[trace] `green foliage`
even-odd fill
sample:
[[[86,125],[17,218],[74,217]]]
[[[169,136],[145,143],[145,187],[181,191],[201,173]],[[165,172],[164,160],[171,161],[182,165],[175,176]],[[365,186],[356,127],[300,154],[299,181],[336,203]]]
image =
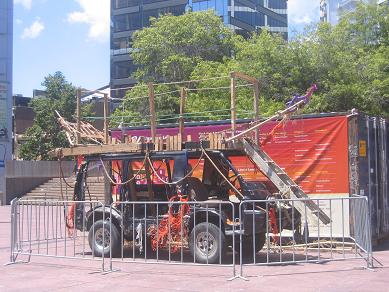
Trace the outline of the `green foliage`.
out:
[[[150,27],[140,30],[134,33],[132,46],[134,50],[132,56],[134,63],[140,65],[135,75],[138,80],[145,81],[179,81],[188,79],[194,67],[202,60],[217,61],[222,61],[225,56],[229,56],[234,48],[235,40],[238,39],[231,30],[224,26],[220,18],[211,11],[204,12],[189,12],[180,16],[166,15],[162,16],[157,19],[152,18]]]
[[[48,75],[41,85],[46,87],[46,96],[34,98],[31,102],[31,106],[36,114],[33,126],[27,130],[26,135],[27,141],[22,145],[20,154],[22,159],[28,160],[41,159],[51,159],[48,155],[49,151],[59,147],[65,147],[69,146],[66,137],[57,120],[55,109],[66,119],[71,121],[75,112],[76,104],[75,89],[71,84],[67,82],[64,75],[60,72],[57,72],[52,75]]]
[[[185,83],[180,85],[188,88],[188,96],[185,109],[187,121],[228,119],[230,111],[230,80],[228,76],[231,71],[240,71],[257,78],[260,84],[260,111],[262,116],[268,116],[285,107],[285,103],[295,94],[302,95],[313,83],[317,83],[319,89],[303,112],[310,113],[337,111],[347,111],[353,108],[371,115],[389,116],[389,8],[385,6],[369,5],[359,5],[356,12],[347,14],[336,27],[324,22],[306,28],[305,32],[287,42],[279,36],[272,34],[265,30],[245,40],[226,29],[220,19],[210,11],[191,13],[176,17],[169,15],[152,20],[152,26],[135,33],[132,57],[140,67],[135,76],[144,82],[149,81],[153,82],[210,79],[200,82]],[[143,82],[128,93],[125,102],[125,122],[135,125],[149,123],[147,88]],[[177,121],[179,110],[179,92],[156,96],[157,110],[162,123]],[[253,103],[253,88],[245,86],[245,82],[238,82],[237,97],[238,118],[252,117]],[[156,94],[168,91],[179,91],[179,85],[157,85]],[[122,117],[122,108],[118,108],[113,116]],[[112,123],[118,125],[122,118],[115,118]],[[213,77],[227,77],[218,79]],[[133,97],[145,97],[137,99]]]

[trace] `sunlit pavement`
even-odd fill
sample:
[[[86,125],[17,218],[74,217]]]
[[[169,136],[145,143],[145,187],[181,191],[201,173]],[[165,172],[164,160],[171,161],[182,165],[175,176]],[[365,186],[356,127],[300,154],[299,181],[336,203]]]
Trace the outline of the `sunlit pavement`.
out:
[[[233,272],[231,267],[160,265],[153,264],[127,263],[115,263],[115,268],[119,270],[111,273],[101,273],[101,262],[37,257],[32,257],[30,263],[26,264],[21,263],[4,266],[0,265],[0,291],[110,291],[170,291],[174,290],[185,291],[278,291],[286,289],[290,291],[389,291],[389,240],[379,246],[374,253],[376,269],[372,271],[364,269],[365,263],[361,260],[342,261],[319,264],[314,263],[282,266],[244,267],[243,274],[248,280],[237,279],[228,281]],[[10,206],[0,207],[0,262],[4,264],[9,262],[10,228]],[[236,266],[237,271],[239,275],[239,266]],[[110,264],[106,261],[106,269]],[[22,260],[27,258],[17,258]]]

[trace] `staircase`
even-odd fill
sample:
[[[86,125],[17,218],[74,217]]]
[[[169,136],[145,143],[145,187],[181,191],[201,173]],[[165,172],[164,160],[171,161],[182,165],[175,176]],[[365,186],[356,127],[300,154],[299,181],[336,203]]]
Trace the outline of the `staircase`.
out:
[[[245,137],[242,141],[243,148],[247,155],[252,161],[274,184],[280,192],[283,197],[289,199],[304,199],[299,201],[297,200],[293,202],[294,206],[300,213],[304,217],[306,213],[308,218],[311,222],[317,222],[318,218],[322,223],[327,224],[331,222],[330,218],[320,209],[318,205],[314,203],[294,181],[289,177],[287,173],[282,170],[266,153],[255,144]]]
[[[37,187],[26,194],[23,198],[28,200],[32,199],[41,200],[47,200],[56,201],[60,200],[69,201],[73,199],[73,188],[75,181],[75,177],[65,179],[68,184],[73,187],[66,186],[65,182],[62,179],[62,191],[63,197],[61,194],[61,185],[60,178],[52,178],[47,182]],[[99,201],[104,202],[104,179],[96,177],[88,177],[87,182],[88,182],[89,194],[86,190],[85,196],[85,200]]]

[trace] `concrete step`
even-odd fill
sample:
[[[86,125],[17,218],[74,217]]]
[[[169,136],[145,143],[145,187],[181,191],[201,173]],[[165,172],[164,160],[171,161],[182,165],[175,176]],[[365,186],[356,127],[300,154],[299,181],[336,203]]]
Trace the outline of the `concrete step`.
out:
[[[61,192],[61,188],[55,187],[39,187],[29,191],[32,193],[38,193],[43,192],[41,193],[48,192],[56,192],[60,193]],[[94,187],[89,187],[89,192],[95,192],[102,193],[104,192],[104,188]],[[73,192],[73,189],[67,188],[62,188],[62,192],[68,191],[66,192],[70,193],[68,192]]]

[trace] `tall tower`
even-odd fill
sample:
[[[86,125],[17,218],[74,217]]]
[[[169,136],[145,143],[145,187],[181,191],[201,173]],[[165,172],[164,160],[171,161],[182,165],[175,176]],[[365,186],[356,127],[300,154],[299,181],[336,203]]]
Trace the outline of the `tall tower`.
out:
[[[328,22],[334,25],[338,23],[341,16],[344,14],[350,13],[356,9],[358,3],[367,3],[371,4],[375,3],[379,3],[381,1],[373,0],[320,0],[320,20],[323,22]]]
[[[128,77],[137,69],[130,56],[131,49],[131,37],[134,31],[150,26],[150,17],[156,17],[168,13],[175,15],[181,15],[190,10],[195,11],[212,10],[221,17],[226,26],[232,28],[236,33],[246,36],[251,32],[260,30],[266,27],[269,31],[279,33],[288,39],[287,0],[111,0],[111,43],[110,66],[110,76],[111,96],[122,98],[126,91],[122,88],[127,88],[136,84],[136,80]]]
[[[0,77],[0,199],[4,205],[5,203],[5,162],[12,159],[12,51],[13,29],[13,0],[1,0],[0,3]]]

